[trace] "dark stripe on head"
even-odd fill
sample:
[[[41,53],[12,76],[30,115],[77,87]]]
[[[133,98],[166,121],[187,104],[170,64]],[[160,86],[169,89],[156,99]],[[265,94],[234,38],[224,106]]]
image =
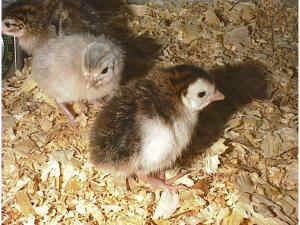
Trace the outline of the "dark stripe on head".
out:
[[[214,83],[214,79],[212,75],[209,74],[204,70],[196,66],[192,65],[182,64],[183,65],[178,65],[164,69],[162,71],[169,74],[169,78],[172,84],[175,88],[178,95],[180,95],[185,92],[189,85],[194,82],[199,78],[204,79],[211,83]]]

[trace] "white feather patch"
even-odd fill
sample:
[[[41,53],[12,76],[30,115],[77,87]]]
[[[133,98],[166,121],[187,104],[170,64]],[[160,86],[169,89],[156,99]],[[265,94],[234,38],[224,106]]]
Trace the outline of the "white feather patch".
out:
[[[172,165],[172,164],[181,154],[184,149],[188,144],[190,140],[195,123],[197,118],[191,118],[187,115],[183,115],[182,117],[177,119],[172,125],[168,125],[162,122],[159,118],[151,119],[145,119],[143,120],[141,129],[142,133],[142,152],[140,158],[141,162],[141,166],[144,172],[156,171],[160,169],[164,169]]]

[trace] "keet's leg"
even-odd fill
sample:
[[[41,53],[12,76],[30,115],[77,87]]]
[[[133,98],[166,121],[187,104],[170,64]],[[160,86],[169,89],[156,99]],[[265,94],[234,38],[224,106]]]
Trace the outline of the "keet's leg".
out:
[[[184,172],[180,172],[175,176],[171,178],[167,179],[165,179],[165,183],[168,184],[174,184],[176,181],[177,180],[182,177],[189,173],[190,172],[186,171]]]
[[[76,127],[75,117],[74,116],[70,111],[65,103],[58,103],[57,101],[57,104],[64,114],[66,115],[70,122],[72,126],[72,127]]]

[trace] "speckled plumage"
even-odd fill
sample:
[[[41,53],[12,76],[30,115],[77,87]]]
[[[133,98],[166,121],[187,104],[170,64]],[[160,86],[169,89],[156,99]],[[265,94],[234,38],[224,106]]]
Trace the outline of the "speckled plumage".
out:
[[[93,8],[89,6],[89,2],[83,1],[73,1],[65,0],[61,1],[55,0],[44,0],[40,1],[18,1],[5,8],[2,23],[2,33],[18,38],[20,46],[27,54],[31,55],[37,49],[50,39],[59,35],[68,35],[78,33],[90,32],[95,33],[95,24],[97,24],[98,34],[99,34],[102,26],[98,22]]]
[[[20,46],[26,53],[31,55],[34,51],[51,38],[56,36],[55,29],[51,24],[52,15],[55,10],[57,6],[57,1],[48,1],[36,2],[32,1],[24,2],[17,2],[10,5],[4,9],[4,13],[2,23],[2,33],[7,35],[14,36],[18,38]]]

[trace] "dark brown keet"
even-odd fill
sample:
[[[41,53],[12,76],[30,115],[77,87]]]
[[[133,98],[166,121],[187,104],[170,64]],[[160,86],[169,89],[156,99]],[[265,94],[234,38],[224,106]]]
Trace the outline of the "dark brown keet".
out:
[[[58,35],[66,35],[85,32],[92,31],[91,18],[96,16],[91,7],[85,10],[81,10],[82,1],[56,0],[45,0],[41,1],[26,1],[13,3],[4,9],[4,14],[2,22],[2,33],[7,35],[14,36],[19,39],[20,46],[26,53],[31,55],[35,49],[39,47],[52,37],[56,37]],[[93,21],[95,25],[97,23]]]
[[[117,171],[127,177],[137,174],[140,178],[145,179],[149,174],[161,171],[172,166],[177,158],[180,157],[183,151],[190,142],[193,131],[198,119],[198,113],[210,103],[224,99],[224,96],[216,88],[213,82],[213,78],[203,70],[195,66],[189,65],[179,65],[150,73],[146,78],[137,80],[121,88],[117,95],[107,102],[99,114],[92,130],[89,151],[90,149],[90,158],[93,163],[101,168],[109,168]],[[147,180],[153,183],[153,177]],[[163,182],[157,182],[160,186]]]
[[[48,1],[36,2],[17,2],[4,9],[4,13],[2,23],[2,33],[7,35],[14,36],[19,40],[20,47],[28,54],[32,54],[35,49],[39,47],[48,40],[52,37],[56,37],[55,30],[51,25],[51,20],[52,14],[57,6],[57,1],[46,0]]]
[[[89,101],[99,100],[105,97],[110,98],[119,87],[123,66],[124,53],[120,47],[110,40],[103,36],[96,37],[89,34],[80,35],[78,34],[58,37],[50,40],[41,47],[35,51],[32,61],[32,73],[33,77],[43,91],[50,96],[54,98],[61,107],[67,116],[72,120],[71,115],[62,104],[67,103],[71,103],[82,100]]]

